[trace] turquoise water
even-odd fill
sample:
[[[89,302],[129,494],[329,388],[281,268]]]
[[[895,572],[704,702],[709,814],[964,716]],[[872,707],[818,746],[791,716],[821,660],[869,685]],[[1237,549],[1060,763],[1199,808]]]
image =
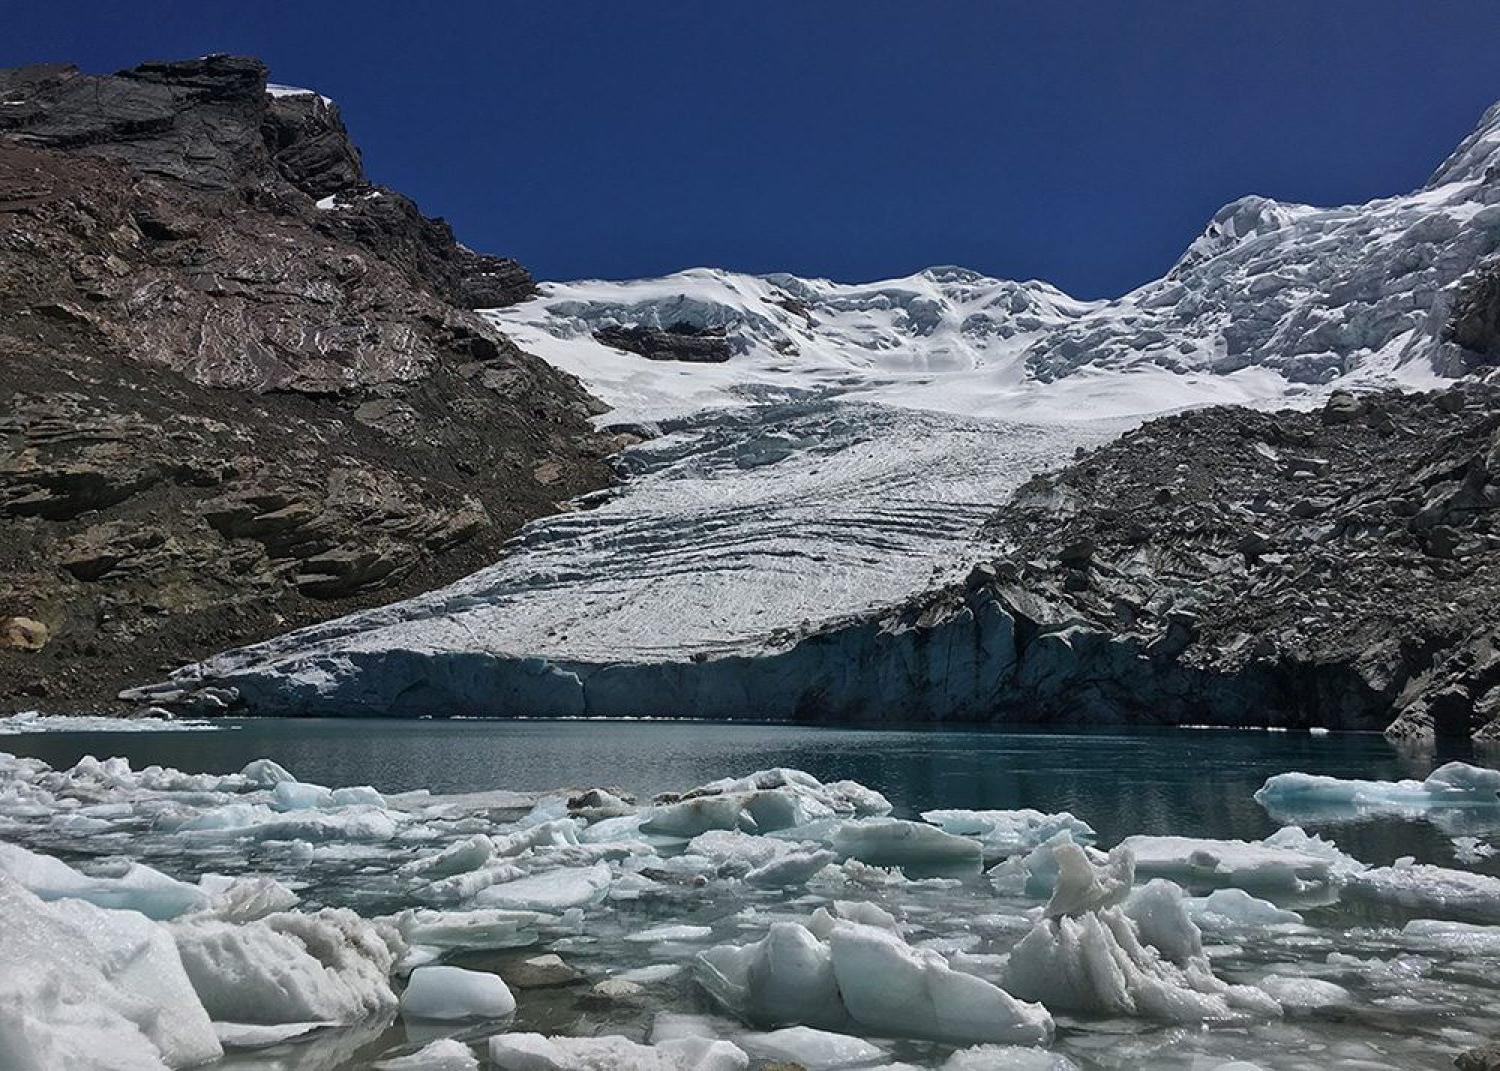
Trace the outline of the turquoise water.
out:
[[[776,765],[800,768],[825,781],[852,779],[885,793],[904,817],[929,808],[1018,808],[1071,812],[1092,824],[1106,846],[1133,832],[1258,839],[1279,828],[1251,798],[1267,777],[1290,770],[1371,779],[1420,778],[1450,758],[1483,763],[1486,757],[1451,747],[1433,751],[1399,751],[1378,735],[1163,729],[1056,733],[923,729],[869,730],[744,723],[692,722],[275,719],[224,722],[221,731],[170,733],[58,733],[0,738],[0,750],[42,758],[55,767],[68,767],[84,755],[127,757],[136,769],[152,762],[192,772],[225,772],[260,757],[274,758],[304,780],[330,785],[370,784],[386,793],[426,788],[436,793],[491,789],[542,790],[570,786],[616,786],[643,797]],[[1375,864],[1410,855],[1439,863],[1451,859],[1449,839],[1425,823],[1387,820],[1330,825],[1327,830],[1345,850]]]

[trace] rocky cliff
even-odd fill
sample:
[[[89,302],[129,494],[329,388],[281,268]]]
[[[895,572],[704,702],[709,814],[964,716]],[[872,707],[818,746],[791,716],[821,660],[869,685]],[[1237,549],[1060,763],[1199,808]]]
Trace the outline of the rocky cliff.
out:
[[[575,380],[522,351],[468,309],[504,305],[532,292],[530,276],[512,260],[480,255],[456,243],[447,224],[424,216],[408,198],[370,182],[334,104],[312,92],[267,86],[265,66],[249,58],[213,56],[95,76],[57,65],[0,72],[0,706],[96,701],[191,657],[447,582],[488,562],[518,525],[607,480],[609,443],[590,430],[597,404]]]

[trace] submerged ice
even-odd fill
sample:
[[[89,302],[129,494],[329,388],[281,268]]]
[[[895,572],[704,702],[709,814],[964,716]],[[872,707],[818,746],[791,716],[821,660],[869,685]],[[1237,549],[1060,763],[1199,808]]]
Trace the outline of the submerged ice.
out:
[[[1292,1053],[1318,1046],[1326,1068],[1440,1067],[1496,1029],[1493,957],[1500,943],[1500,876],[1409,861],[1374,867],[1293,825],[1257,842],[1140,835],[1103,848],[1084,817],[1024,810],[934,810],[909,820],[875,789],[777,768],[639,802],[613,792],[406,794],[310,784],[269,760],[223,775],[85,759],[68,770],[0,754],[0,1066],[22,1070],[147,1071],[224,1063],[237,1068],[569,1068],[747,1071],[778,1060],[827,1069],[1217,1067],[1250,1057],[1264,1071],[1300,1068]],[[1448,792],[1483,793],[1487,771],[1446,767],[1435,776]]]

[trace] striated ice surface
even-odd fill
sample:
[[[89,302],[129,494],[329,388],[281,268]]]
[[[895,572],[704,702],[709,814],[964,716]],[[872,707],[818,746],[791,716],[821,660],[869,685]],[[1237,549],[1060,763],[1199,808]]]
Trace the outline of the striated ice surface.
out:
[[[942,825],[905,820],[873,789],[781,769],[728,778],[650,801],[599,792],[399,794],[310,785],[276,763],[253,763],[237,774],[198,774],[89,758],[68,769],[0,754],[0,813],[5,839],[0,895],[0,1067],[22,1071],[209,1068],[303,1071],[472,1066],[749,1071],[770,1060],[857,1071],[991,1067],[1024,1071],[1217,1068],[1250,1058],[1264,1071],[1304,1071],[1313,1052],[1320,1071],[1436,1070],[1500,1029],[1493,958],[1500,947],[1500,876],[1414,863],[1372,868],[1320,837],[1290,826],[1258,842],[1134,837],[1105,850],[1078,843],[1091,815],[996,820],[996,812],[954,812]],[[685,837],[643,832],[644,818],[693,801],[726,803],[734,824]],[[277,824],[226,819],[247,812],[326,820],[321,839],[286,839]],[[1013,829],[1031,846],[981,873],[993,833]],[[898,853],[876,865],[833,844]],[[161,909],[160,888],[191,897],[182,911]],[[392,832],[372,839],[372,819]],[[760,877],[780,865],[783,882]]]

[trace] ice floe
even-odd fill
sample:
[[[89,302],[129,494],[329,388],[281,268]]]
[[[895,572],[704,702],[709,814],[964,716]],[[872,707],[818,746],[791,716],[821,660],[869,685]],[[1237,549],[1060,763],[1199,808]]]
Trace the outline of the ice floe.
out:
[[[782,769],[720,780],[641,804],[612,792],[397,794],[308,783],[268,760],[229,774],[197,774],[90,758],[66,769],[0,754],[0,964],[0,1033],[0,1068],[155,1071],[215,1060],[227,1048],[237,1068],[327,1071],[351,1062],[395,1068],[547,1067],[719,1071],[789,1060],[809,1068],[1088,1071],[1130,1066],[1217,1067],[1249,1054],[1268,1071],[1292,1071],[1282,1052],[1324,1045],[1327,1068],[1436,1067],[1492,1029],[1500,914],[1500,876],[1421,863],[1371,868],[1326,839],[1292,826],[1256,842],[1149,835],[1100,851],[1083,817],[1028,811],[932,811],[910,822],[875,791]],[[581,1038],[556,1033],[560,1022],[596,1023],[618,1034]],[[705,996],[726,1015],[699,1015]]]
[[[72,733],[94,733],[218,731],[226,727],[222,724],[196,719],[180,719],[169,715],[158,717],[120,717],[100,715],[46,715],[36,711],[25,711],[0,717],[0,736],[61,732]]]
[[[504,1019],[513,1015],[516,1009],[516,1000],[503,980],[492,973],[475,971],[447,965],[421,966],[412,971],[400,999],[401,1014],[407,1018],[437,1020]]]
[[[1287,827],[1260,842],[1254,842],[1174,836],[1137,835],[1126,838],[1123,844],[1133,855],[1137,872],[1144,876],[1169,878],[1192,885],[1219,885],[1296,895],[1330,887],[1348,874],[1360,870],[1364,866],[1317,836],[1309,836],[1298,827]]]
[[[1078,845],[1063,841],[1052,849],[1059,862],[1057,886],[1043,919],[1012,949],[1004,977],[1006,988],[1019,997],[1039,1002],[1054,1010],[1111,1015],[1134,1015],[1171,1022],[1197,1022],[1280,1015],[1280,1007],[1272,997],[1251,987],[1230,985],[1216,978],[1202,951],[1200,934],[1183,907],[1181,889],[1168,882],[1153,882],[1128,901],[1129,885],[1125,873],[1129,852],[1122,848],[1108,866],[1095,866]]]
[[[1500,830],[1500,771],[1455,761],[1441,766],[1423,780],[1388,781],[1345,779],[1301,773],[1285,773],[1270,777],[1254,797],[1279,822],[1349,822],[1381,815],[1425,819],[1449,834],[1469,834]]]

